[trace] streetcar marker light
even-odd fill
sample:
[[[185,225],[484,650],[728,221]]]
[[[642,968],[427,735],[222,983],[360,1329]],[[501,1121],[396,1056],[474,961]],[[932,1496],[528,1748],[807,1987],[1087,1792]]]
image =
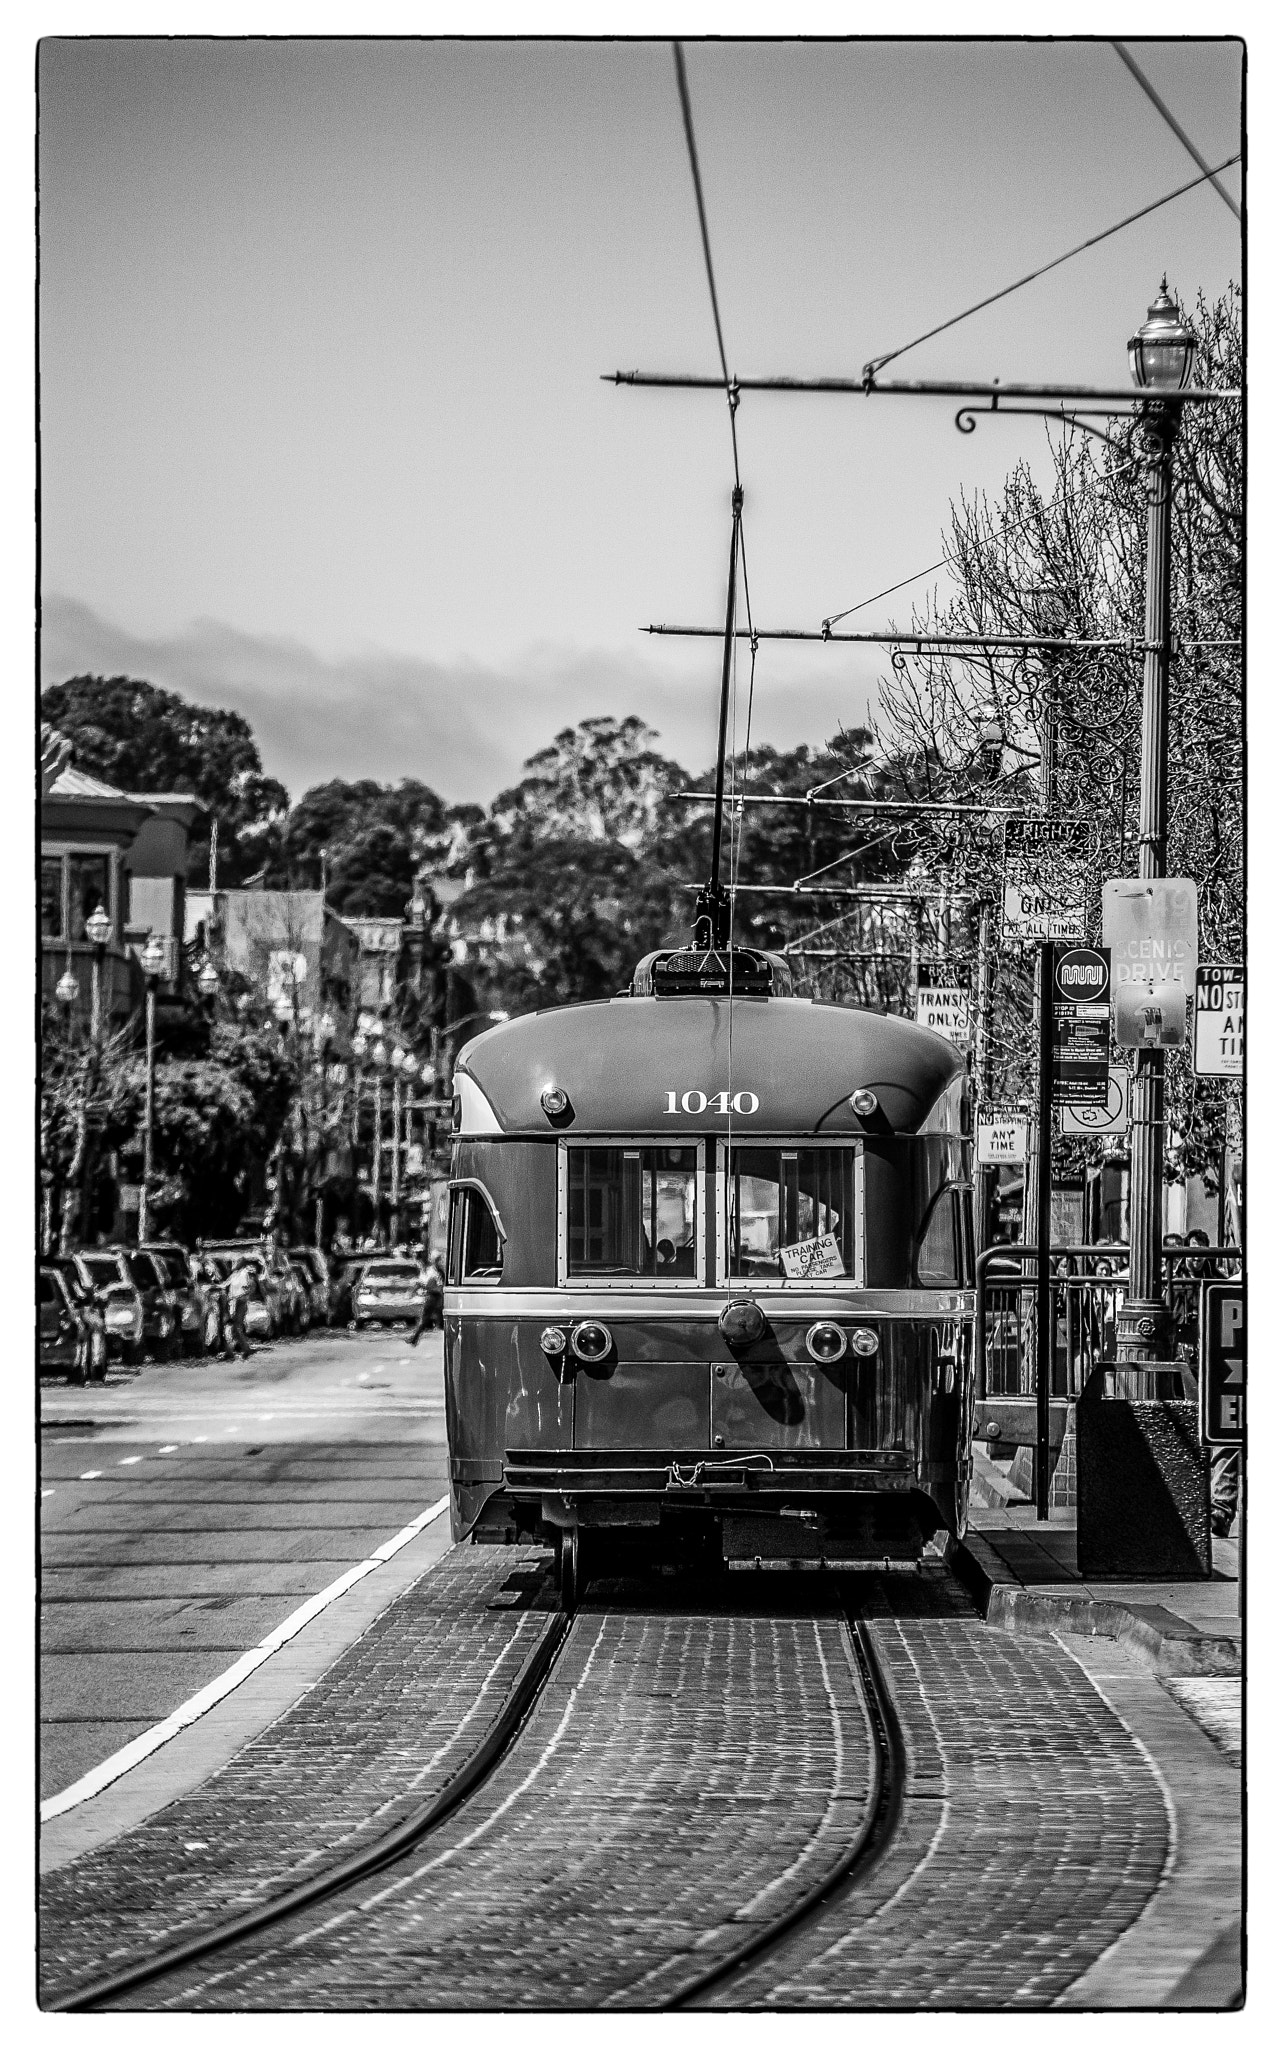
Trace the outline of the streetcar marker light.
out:
[[[844,1356],[847,1346],[846,1332],[838,1325],[828,1321],[821,1321],[811,1326],[806,1335],[806,1347],[811,1357],[820,1364],[834,1363]]]
[[[541,1107],[550,1119],[563,1115],[568,1106],[568,1097],[565,1091],[559,1087],[549,1086],[542,1091],[540,1098]]]
[[[740,1297],[732,1300],[723,1307],[718,1318],[718,1327],[724,1339],[732,1346],[746,1345],[756,1342],[765,1331],[765,1317],[758,1303],[749,1297]]]
[[[849,1098],[850,1106],[857,1115],[866,1118],[875,1114],[879,1107],[877,1095],[870,1089],[856,1089]]]
[[[599,1362],[609,1355],[613,1341],[607,1327],[593,1319],[575,1324],[570,1333],[570,1346],[576,1358],[587,1364]]]
[[[850,1340],[851,1348],[855,1355],[861,1358],[870,1358],[879,1350],[879,1340],[875,1331],[867,1328],[861,1328],[854,1331]]]
[[[541,1349],[549,1357],[559,1356],[565,1351],[567,1340],[565,1331],[556,1326],[547,1326],[542,1332],[540,1338]]]

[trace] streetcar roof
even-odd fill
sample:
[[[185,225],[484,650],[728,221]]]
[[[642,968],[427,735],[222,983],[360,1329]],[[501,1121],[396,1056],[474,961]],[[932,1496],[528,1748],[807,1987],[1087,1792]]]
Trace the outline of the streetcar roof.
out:
[[[455,1066],[463,1135],[530,1135],[655,1132],[671,1141],[677,1133],[733,1133],[746,1141],[756,1134],[837,1136],[959,1128],[957,1112],[964,1061],[943,1037],[901,1018],[803,999],[629,998],[544,1011],[499,1025],[466,1043]],[[874,1092],[879,1107],[871,1119],[855,1113],[849,1096],[861,1088]],[[548,1116],[540,1098],[550,1087],[565,1091],[570,1106],[560,1116]]]

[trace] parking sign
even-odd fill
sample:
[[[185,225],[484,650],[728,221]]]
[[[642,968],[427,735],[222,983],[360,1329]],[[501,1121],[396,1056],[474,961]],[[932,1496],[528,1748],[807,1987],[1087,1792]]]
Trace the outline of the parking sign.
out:
[[[1204,1289],[1202,1315],[1201,1417],[1203,1442],[1212,1445],[1242,1445],[1245,1437],[1246,1403],[1246,1339],[1244,1293],[1241,1283],[1211,1282]]]

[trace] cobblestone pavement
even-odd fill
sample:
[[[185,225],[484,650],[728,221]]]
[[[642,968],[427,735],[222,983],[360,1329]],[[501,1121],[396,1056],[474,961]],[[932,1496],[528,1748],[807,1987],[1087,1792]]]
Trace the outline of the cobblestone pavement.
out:
[[[522,1665],[546,1626],[551,1598],[545,1551],[511,1548],[454,1549],[386,1611],[311,1690],[194,1794],[180,1798],[122,1839],[43,1878],[40,1894],[41,1989],[45,2001],[276,1894],[292,1881],[312,1876],[399,1824],[453,1775],[496,1719]]]
[[[654,1582],[594,1588],[519,1740],[484,1787],[404,1863],[124,2002],[138,2009],[476,2009],[657,2005],[821,1879],[855,1837],[868,1805],[870,1736],[844,1621],[814,1602],[814,1582],[725,1579],[711,1601]],[[1047,2007],[1130,1927],[1160,1883],[1170,1850],[1164,1792],[1145,1756],[1075,1661],[1054,1642],[986,1630],[954,1583],[941,1572],[878,1581],[866,1608],[908,1755],[903,1817],[887,1852],[870,1876],[707,2002],[780,2008]],[[264,1895],[286,1856],[296,1870],[366,1831],[402,1817],[386,1783],[409,1789],[524,1610],[494,1614],[493,1599],[521,1599],[522,1553],[462,1551],[422,1582],[304,1702],[194,1798],[53,1881],[57,1943],[45,1929],[50,1971],[62,1981],[141,1947],[163,1900],[167,1936],[209,1913],[211,1872],[225,1910]],[[407,1660],[404,1639],[442,1604],[467,1574],[469,1640],[439,1622],[446,1656]],[[482,1615],[490,1631],[484,1651],[469,1639]],[[519,1584],[501,1593],[495,1557]]]
[[[861,1823],[869,1789],[870,1739],[844,1620],[786,1585],[775,1596],[736,1580],[715,1607],[692,1614],[649,1596],[634,1606],[591,1601],[583,1608],[528,1726],[484,1789],[410,1860],[290,1923],[127,2002],[141,2006],[385,2008],[654,2005],[721,1948],[739,1946],[754,1921],[772,1917],[837,1861]]]
[[[1047,2006],[1130,1926],[1160,1883],[1170,1847],[1163,1791],[1147,1761],[1079,1667],[1056,1643],[987,1630],[956,1587],[939,1578],[887,1582],[869,1611],[872,1633],[903,1730],[908,1766],[903,1818],[889,1852],[865,1885],[837,1899],[822,1917],[709,2003],[792,2008],[1031,2008]]]

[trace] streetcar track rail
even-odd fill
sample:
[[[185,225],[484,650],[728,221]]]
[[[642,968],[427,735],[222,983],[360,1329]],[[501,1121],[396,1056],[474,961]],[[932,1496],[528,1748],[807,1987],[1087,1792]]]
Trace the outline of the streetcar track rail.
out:
[[[524,1661],[504,1707],[484,1738],[432,1799],[392,1830],[311,1879],[292,1885],[248,1911],[84,1986],[45,2008],[56,2013],[92,2011],[197,1961],[204,1960],[393,1865],[407,1855],[475,1793],[507,1754],[536,1706],[569,1635],[573,1616],[553,1611],[542,1634]]]
[[[903,1804],[906,1769],[902,1734],[866,1623],[846,1612],[845,1618],[850,1629],[872,1735],[872,1779],[866,1814],[852,1843],[837,1862],[782,1913],[759,1928],[728,1955],[724,1955],[663,2000],[659,2010],[674,2011],[688,2008],[724,1987],[786,1941],[800,1926],[820,1915],[837,1898],[867,1880],[888,1849],[897,1828]]]

